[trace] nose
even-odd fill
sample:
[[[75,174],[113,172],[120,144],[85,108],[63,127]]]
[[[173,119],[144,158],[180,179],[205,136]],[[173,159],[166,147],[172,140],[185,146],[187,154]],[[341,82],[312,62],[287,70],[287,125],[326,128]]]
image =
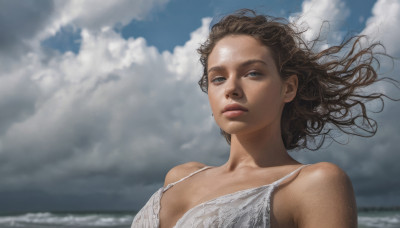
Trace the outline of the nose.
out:
[[[237,99],[241,98],[243,95],[243,91],[240,85],[240,83],[236,77],[230,77],[227,80],[225,91],[225,96],[226,98]]]

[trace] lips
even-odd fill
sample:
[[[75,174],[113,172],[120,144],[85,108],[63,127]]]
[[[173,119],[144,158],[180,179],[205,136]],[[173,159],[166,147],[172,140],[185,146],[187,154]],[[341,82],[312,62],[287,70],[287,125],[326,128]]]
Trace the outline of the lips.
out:
[[[246,112],[249,110],[244,107],[238,104],[228,104],[230,105],[226,105],[222,111],[222,113],[228,112],[231,111],[241,111]]]

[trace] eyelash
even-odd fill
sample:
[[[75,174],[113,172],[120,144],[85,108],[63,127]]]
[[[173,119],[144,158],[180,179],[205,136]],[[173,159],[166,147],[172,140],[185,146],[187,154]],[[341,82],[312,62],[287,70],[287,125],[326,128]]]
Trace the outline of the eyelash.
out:
[[[218,79],[226,79],[224,77],[218,76],[220,77],[216,77],[211,80],[212,83],[216,83],[223,82]]]
[[[255,75],[251,77],[255,77],[263,75],[259,72],[255,71],[252,71],[248,73],[247,72],[246,76],[252,76],[249,74],[255,74]]]
[[[244,77],[248,77],[248,76],[252,77],[257,77],[263,75],[260,72],[256,71],[252,71],[244,75]],[[214,77],[211,81],[213,83],[219,83],[223,81],[224,79],[225,81],[225,78],[221,76],[216,76],[218,77]],[[252,75],[253,73],[253,76]]]

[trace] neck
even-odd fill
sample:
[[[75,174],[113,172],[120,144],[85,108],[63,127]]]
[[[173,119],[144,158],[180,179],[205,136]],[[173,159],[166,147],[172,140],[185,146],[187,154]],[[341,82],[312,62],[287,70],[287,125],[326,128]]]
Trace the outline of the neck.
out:
[[[299,164],[288,153],[281,138],[280,129],[279,129],[273,133],[267,129],[260,130],[260,131],[247,134],[231,134],[231,141],[230,156],[225,166],[227,170],[232,171],[238,168],[247,167],[251,167],[255,168],[260,167],[268,167],[292,164]]]

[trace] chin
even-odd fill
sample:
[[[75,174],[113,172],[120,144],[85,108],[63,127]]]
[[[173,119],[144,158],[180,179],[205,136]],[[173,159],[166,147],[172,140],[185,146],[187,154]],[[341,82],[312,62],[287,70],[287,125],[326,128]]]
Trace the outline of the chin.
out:
[[[240,134],[250,132],[252,128],[247,124],[243,123],[230,123],[229,126],[220,127],[223,131],[227,133],[232,135],[233,134]]]
[[[275,125],[269,122],[253,122],[251,123],[247,122],[243,122],[235,121],[237,122],[230,121],[232,122],[226,123],[223,126],[219,125],[222,130],[227,133],[232,135],[233,134],[244,134],[255,133],[257,132],[261,134],[267,130],[268,132],[268,129],[272,130],[279,130],[279,125],[276,126],[277,129],[275,129]]]

